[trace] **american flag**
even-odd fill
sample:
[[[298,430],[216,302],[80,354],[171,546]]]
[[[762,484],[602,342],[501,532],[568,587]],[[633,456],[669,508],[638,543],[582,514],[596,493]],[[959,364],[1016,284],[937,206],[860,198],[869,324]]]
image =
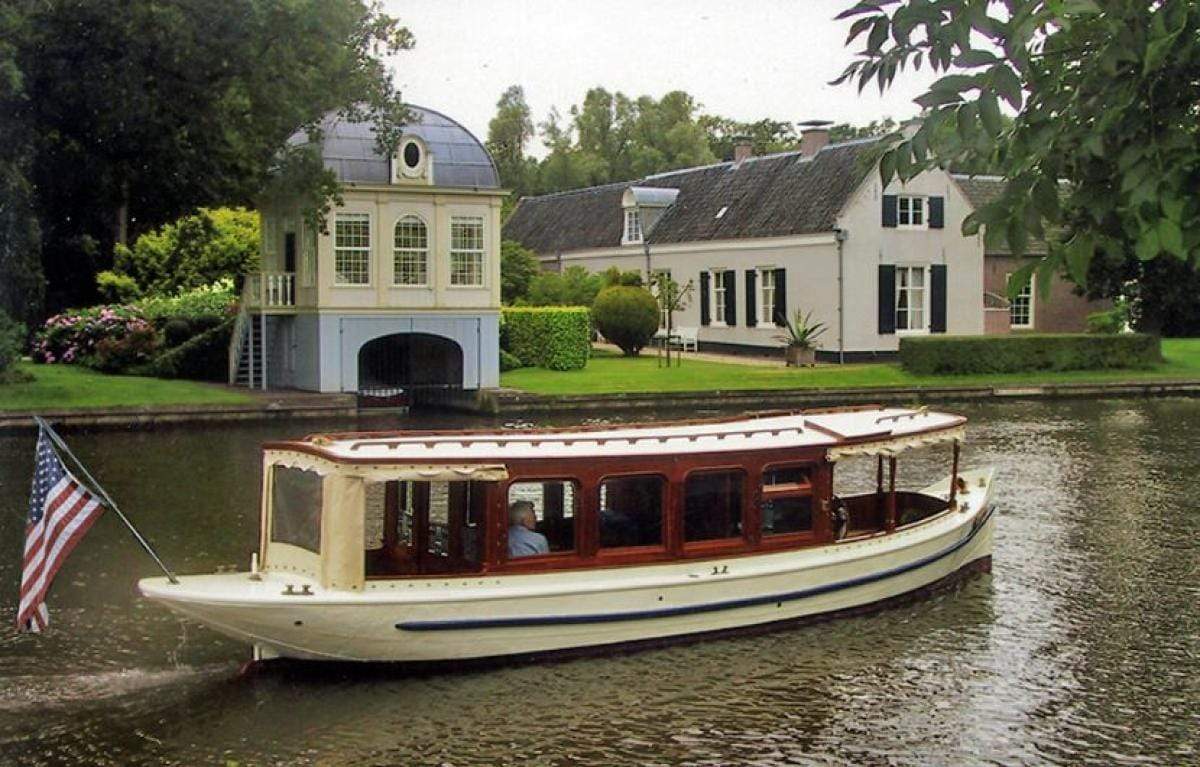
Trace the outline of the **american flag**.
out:
[[[17,623],[20,630],[39,632],[47,627],[49,617],[45,602],[49,586],[64,561],[104,508],[98,499],[65,468],[43,428],[38,439],[25,543]]]

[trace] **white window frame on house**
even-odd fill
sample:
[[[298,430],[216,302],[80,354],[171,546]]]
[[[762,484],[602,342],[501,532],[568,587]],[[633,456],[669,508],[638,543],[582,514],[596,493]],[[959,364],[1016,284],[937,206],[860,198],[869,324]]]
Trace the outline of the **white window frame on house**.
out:
[[[1019,294],[1014,298],[1010,300],[1010,327],[1014,329],[1031,329],[1035,328],[1034,317],[1034,287],[1036,275],[1031,274],[1027,283]],[[1025,322],[1016,322],[1016,318],[1023,310]],[[1010,283],[1013,275],[1009,272],[1006,276],[1006,286]]]
[[[773,327],[775,322],[774,318],[776,289],[775,281],[776,273],[775,267],[769,266],[757,267],[758,299],[758,321],[760,327]]]
[[[643,242],[643,236],[641,222],[640,209],[636,207],[629,207],[624,209],[624,224],[623,229],[622,244],[638,244]]]
[[[930,265],[920,265],[906,264],[895,266],[895,330],[897,334],[925,334],[929,333],[930,317]],[[920,308],[921,313],[919,325],[914,327],[912,307],[914,295],[919,290]],[[905,324],[901,324],[901,297],[906,297]],[[911,283],[912,274],[921,274],[921,286],[915,288]]]
[[[481,288],[485,286],[485,225],[483,216],[452,216],[450,223],[450,247],[449,254],[450,266],[449,285],[454,288]],[[477,234],[469,232],[477,227]]]
[[[341,287],[369,287],[371,283],[371,236],[372,222],[370,213],[358,212],[340,212],[335,215],[333,239],[334,247],[334,285]],[[365,223],[365,240],[356,237],[352,241],[348,232],[344,240],[342,228],[344,225]],[[353,268],[353,275],[362,277],[361,281],[343,279],[343,275],[352,273],[349,268]]]
[[[724,278],[725,269],[710,268],[710,285],[711,299],[710,326],[727,327],[725,319],[726,293],[727,289]]]
[[[920,195],[896,195],[897,213],[897,229],[922,230],[928,229],[928,204],[927,197]]]
[[[393,287],[418,288],[429,287],[429,248],[428,227],[423,219],[418,215],[409,213],[403,215],[396,220],[393,229]],[[412,227],[416,225],[402,234],[401,227]]]
[[[659,315],[660,319],[659,328],[664,331],[667,327],[668,312],[664,304],[660,301],[659,306]],[[656,284],[655,281],[658,275],[664,275],[669,282],[671,279],[671,269],[655,269],[651,274],[651,279],[650,284],[652,287]]]

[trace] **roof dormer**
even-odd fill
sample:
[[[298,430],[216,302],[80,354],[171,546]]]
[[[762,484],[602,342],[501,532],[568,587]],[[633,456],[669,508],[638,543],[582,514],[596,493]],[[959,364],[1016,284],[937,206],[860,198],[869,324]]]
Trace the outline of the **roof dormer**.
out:
[[[399,142],[397,151],[391,162],[392,172],[392,184],[409,184],[428,185],[432,184],[433,175],[432,171],[433,157],[424,139],[414,134],[404,134]]]
[[[627,188],[622,197],[622,206],[624,213],[622,233],[622,245],[643,243],[644,236],[651,231],[666,208],[673,204],[679,192],[679,189],[664,187],[640,187],[635,186]]]

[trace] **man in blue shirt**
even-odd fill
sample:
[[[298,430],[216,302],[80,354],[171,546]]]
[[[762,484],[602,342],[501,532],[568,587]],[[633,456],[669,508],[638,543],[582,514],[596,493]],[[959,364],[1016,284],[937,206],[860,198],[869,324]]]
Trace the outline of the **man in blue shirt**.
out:
[[[510,504],[509,509],[510,525],[508,529],[508,555],[510,559],[534,555],[550,553],[547,538],[536,530],[537,521],[533,505],[529,500],[519,500]]]

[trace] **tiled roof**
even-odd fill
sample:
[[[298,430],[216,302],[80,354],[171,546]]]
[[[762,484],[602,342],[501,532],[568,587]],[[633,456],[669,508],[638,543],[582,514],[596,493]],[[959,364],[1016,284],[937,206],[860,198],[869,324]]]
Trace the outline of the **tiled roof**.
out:
[[[952,177],[967,198],[972,207],[976,210],[1000,198],[1004,190],[1005,182],[1003,178],[998,176],[980,175],[952,174]],[[1044,255],[1049,251],[1045,240],[1031,238],[1027,244],[1024,254],[1034,256]],[[985,255],[1012,255],[1007,244],[998,244],[988,248]]]
[[[659,174],[636,180],[523,199],[505,225],[504,236],[542,254],[620,246],[623,226],[622,195],[631,185],[679,188],[677,201],[667,209],[647,237],[655,244],[795,235],[833,231],[837,214],[874,164],[863,158],[877,143],[872,139],[827,146],[809,159],[796,151],[753,158],[738,164],[728,162]]]

